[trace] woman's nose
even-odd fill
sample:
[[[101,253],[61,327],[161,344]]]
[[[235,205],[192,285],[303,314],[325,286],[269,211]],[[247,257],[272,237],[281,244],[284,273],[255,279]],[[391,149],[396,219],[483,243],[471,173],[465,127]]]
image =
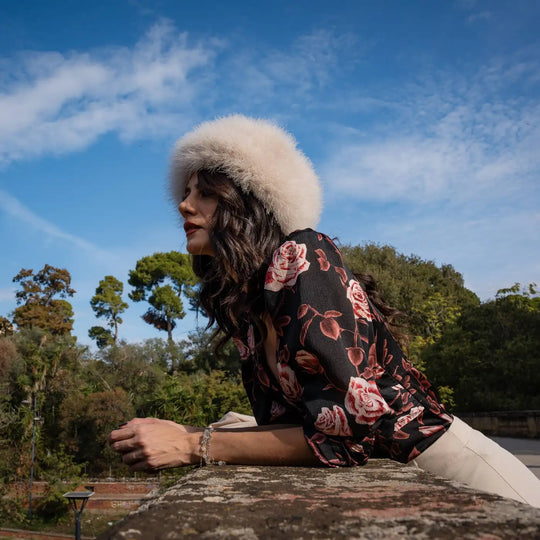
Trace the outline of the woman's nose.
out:
[[[193,213],[193,208],[189,200],[189,196],[178,204],[178,209],[181,214],[184,218],[188,215],[194,214]]]

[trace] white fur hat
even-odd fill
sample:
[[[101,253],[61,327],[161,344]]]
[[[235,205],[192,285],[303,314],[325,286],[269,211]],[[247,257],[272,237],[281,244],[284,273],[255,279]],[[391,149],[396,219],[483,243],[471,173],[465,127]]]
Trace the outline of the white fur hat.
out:
[[[274,215],[282,230],[286,235],[297,229],[315,228],[318,222],[322,205],[320,184],[311,163],[298,148],[294,138],[278,126],[266,120],[249,118],[242,115],[234,115],[203,123],[177,141],[172,155],[171,174],[171,190],[178,205],[182,199],[185,184],[193,174],[203,169],[225,172],[244,192],[250,192],[261,201],[267,210]]]

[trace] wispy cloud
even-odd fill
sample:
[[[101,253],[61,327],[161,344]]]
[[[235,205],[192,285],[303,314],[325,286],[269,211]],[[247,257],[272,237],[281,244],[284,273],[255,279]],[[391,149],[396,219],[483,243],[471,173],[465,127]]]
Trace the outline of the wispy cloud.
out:
[[[79,249],[83,250],[95,257],[101,259],[106,259],[112,256],[102,249],[83,239],[64,231],[52,223],[44,219],[37,215],[24,205],[17,199],[1,189],[0,191],[0,209],[7,214],[16,219],[23,222],[37,230],[48,237],[58,239],[68,243]]]
[[[170,22],[162,21],[152,27],[133,49],[124,48],[104,49],[88,53],[26,52],[13,59],[3,59],[0,68],[0,164],[29,156],[50,152],[61,153],[84,148],[105,133],[114,132],[126,140],[142,137],[147,137],[178,130],[186,116],[185,107],[193,97],[197,84],[197,77],[190,77],[197,69],[210,63],[213,55],[211,48],[217,42],[212,42],[206,47],[189,44],[187,35],[176,31]]]
[[[327,30],[318,30],[299,36],[285,48],[256,49],[241,43],[230,43],[209,36],[203,43],[192,43],[187,33],[180,33],[170,21],[163,20],[150,28],[144,37],[131,48],[106,48],[84,52],[24,52],[13,58],[0,59],[0,165],[34,156],[66,153],[83,149],[105,134],[114,133],[123,140],[130,141],[141,138],[176,135],[189,128],[209,112],[258,110],[256,114],[269,114],[275,117],[293,106],[301,108],[321,90],[332,86],[334,77],[340,65],[353,66],[361,48],[354,36]]]
[[[538,62],[530,60],[519,62],[494,62],[479,72],[469,82],[461,77],[441,74],[437,80],[426,80],[422,86],[405,88],[397,99],[391,118],[384,117],[369,138],[359,136],[358,131],[344,129],[331,148],[331,154],[321,167],[329,192],[363,199],[425,203],[451,198],[459,203],[473,199],[500,200],[523,193],[528,189],[537,189],[537,175],[540,165],[540,107],[534,98],[510,96],[507,90],[517,82],[524,86],[537,84]]]
[[[348,33],[340,35],[325,29],[318,29],[309,34],[299,36],[292,45],[291,49],[286,52],[281,50],[269,51],[264,55],[259,68],[277,83],[291,85],[303,92],[312,87],[320,87],[329,83],[333,72],[339,65],[344,66],[344,56],[353,46],[357,46],[354,56],[358,57],[360,53],[356,38]]]
[[[314,101],[324,100],[325,91],[335,86],[335,81],[339,73],[345,71],[350,72],[362,56],[366,46],[359,43],[356,36],[346,33],[340,34],[330,29],[316,29],[309,33],[299,36],[290,43],[281,48],[272,48],[258,49],[242,47],[235,49],[235,54],[223,59],[222,79],[229,96],[229,106],[238,106],[242,111],[255,106],[258,115],[265,114],[268,109],[273,117],[286,116],[288,110],[303,110],[305,106]]]

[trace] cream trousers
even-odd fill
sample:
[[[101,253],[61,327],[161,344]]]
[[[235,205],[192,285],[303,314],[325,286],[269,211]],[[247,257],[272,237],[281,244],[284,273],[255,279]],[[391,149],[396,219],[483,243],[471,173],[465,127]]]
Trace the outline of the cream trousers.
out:
[[[522,502],[540,508],[540,480],[520,461],[514,456],[496,443],[455,416],[454,420],[448,431],[413,461],[422,469],[445,478],[461,482],[475,489],[496,494]]]

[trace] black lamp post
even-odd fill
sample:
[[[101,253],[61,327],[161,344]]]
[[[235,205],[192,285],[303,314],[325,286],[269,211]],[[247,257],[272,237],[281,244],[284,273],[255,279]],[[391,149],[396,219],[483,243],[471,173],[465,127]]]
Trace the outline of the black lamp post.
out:
[[[81,522],[82,514],[88,500],[95,493],[92,491],[75,491],[66,493],[62,495],[68,499],[73,510],[75,515],[75,539],[80,540],[81,536]]]

